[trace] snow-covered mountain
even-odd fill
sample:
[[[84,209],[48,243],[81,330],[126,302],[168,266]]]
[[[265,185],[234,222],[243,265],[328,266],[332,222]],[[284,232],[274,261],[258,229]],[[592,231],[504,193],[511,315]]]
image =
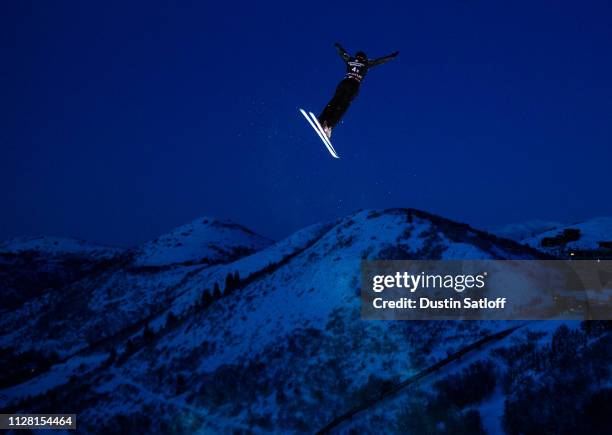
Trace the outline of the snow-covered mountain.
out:
[[[552,230],[564,226],[561,223],[552,221],[532,220],[531,221],[509,224],[489,229],[490,232],[504,238],[514,240],[519,242],[531,237],[534,237],[546,231]]]
[[[90,243],[75,239],[51,237],[23,237],[9,240],[0,243],[0,295],[4,302],[0,307],[0,314],[4,309],[13,308],[19,306],[29,299],[40,296],[45,293],[60,289],[72,282],[74,282],[103,268],[125,254],[126,250]]]
[[[545,393],[555,397],[557,360],[547,366],[532,355],[547,351],[549,341],[559,348],[575,341],[585,349],[571,355],[599,355],[575,364],[591,376],[573,407],[581,407],[599,393],[593,386],[609,383],[609,329],[579,329],[576,322],[555,332],[559,325],[548,322],[523,325],[506,322],[390,322],[361,320],[359,295],[360,261],[366,259],[532,259],[545,257],[540,251],[421,211],[409,209],[364,210],[337,221],[313,225],[273,244],[238,227],[223,227],[223,236],[209,235],[210,226],[202,220],[176,230],[159,242],[145,245],[127,257],[119,256],[109,266],[67,284],[59,291],[43,294],[5,312],[0,319],[0,408],[14,412],[77,412],[80,431],[96,433],[123,432],[156,433],[315,432],[334,422],[328,431],[391,432],[447,433],[509,430],[523,434],[524,402],[541,392],[525,389],[525,379],[515,383],[524,369],[542,378]],[[526,345],[531,350],[524,359],[521,352]]]
[[[216,263],[229,261],[257,251],[270,245],[272,241],[252,232],[244,227],[227,220],[219,220],[212,218],[200,218],[192,222],[177,228],[138,248],[134,258],[134,265],[139,266],[166,266],[175,264]]]
[[[0,293],[10,308],[22,307],[20,310],[12,310],[0,318],[0,330],[10,331],[0,336],[0,347],[9,347],[16,352],[31,351],[64,357],[116,333],[165,309],[168,301],[175,298],[175,287],[198,271],[211,265],[232,261],[268,245],[272,242],[239,225],[209,218],[201,218],[137,248],[124,250],[88,244],[77,240],[49,238],[15,239],[2,244],[3,249],[0,253],[0,277],[6,277],[0,284]],[[54,318],[46,315],[34,322],[23,322],[32,312],[54,313]],[[30,337],[40,338],[33,342]]]
[[[607,244],[612,250],[612,217],[601,217],[580,222],[570,225],[564,225],[538,233],[537,235],[523,239],[522,242],[530,246],[546,251],[553,251],[562,248],[565,250],[595,250],[600,249]],[[569,230],[570,238],[564,237],[564,234],[568,234]],[[571,237],[572,232],[576,237]]]
[[[122,249],[103,245],[95,244],[78,239],[40,236],[41,237],[23,237],[11,239],[0,243],[0,254],[5,255],[29,253],[54,257],[72,255],[94,259],[108,259],[122,252]]]

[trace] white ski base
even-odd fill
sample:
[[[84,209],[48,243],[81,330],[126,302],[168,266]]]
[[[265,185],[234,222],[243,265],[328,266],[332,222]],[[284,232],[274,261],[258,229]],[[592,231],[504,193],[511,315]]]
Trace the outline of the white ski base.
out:
[[[338,159],[339,157],[323,130],[316,117],[312,112],[307,113],[305,110],[300,108],[299,110],[309,123],[311,126],[319,136],[322,141],[332,156],[333,157]]]

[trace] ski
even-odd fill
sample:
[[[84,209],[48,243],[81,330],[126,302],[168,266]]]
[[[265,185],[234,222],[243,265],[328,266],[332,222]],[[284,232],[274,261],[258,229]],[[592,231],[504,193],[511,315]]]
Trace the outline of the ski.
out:
[[[309,123],[311,126],[319,136],[322,141],[330,153],[334,158],[340,158],[336,152],[331,143],[323,131],[315,115],[310,112],[308,113],[304,110],[300,108],[299,110]]]
[[[322,132],[327,145],[328,145],[329,149],[331,149],[336,157],[339,158],[338,154],[337,153],[333,147],[330,140],[325,133],[323,128],[319,122],[318,118],[311,112],[309,112],[309,114],[312,118],[321,132]]]
[[[325,143],[327,147],[330,152],[335,158],[339,158],[339,157],[332,144],[330,140],[325,133],[323,129],[323,128],[319,122],[317,117],[311,112],[308,112],[315,124],[316,124],[318,131],[320,131],[323,137]]]

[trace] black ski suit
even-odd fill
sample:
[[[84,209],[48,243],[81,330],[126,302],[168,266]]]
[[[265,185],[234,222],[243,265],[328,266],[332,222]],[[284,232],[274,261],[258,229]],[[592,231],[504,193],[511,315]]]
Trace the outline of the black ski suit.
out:
[[[352,57],[338,44],[334,44],[346,65],[346,72],[345,77],[339,84],[336,89],[334,96],[322,111],[318,118],[323,127],[329,127],[333,129],[339,122],[349,107],[353,100],[358,94],[361,83],[370,68],[384,63],[392,59],[397,56],[398,52],[395,52],[391,55],[371,60],[363,58]]]

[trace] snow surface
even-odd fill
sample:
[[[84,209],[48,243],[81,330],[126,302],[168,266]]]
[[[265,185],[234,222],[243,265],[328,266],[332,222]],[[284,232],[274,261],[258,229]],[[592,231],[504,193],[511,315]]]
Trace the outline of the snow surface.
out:
[[[149,242],[137,249],[135,260],[135,266],[162,266],[192,262],[214,262],[232,257],[238,250],[254,252],[269,246],[272,241],[256,234],[247,229],[228,220],[220,220],[204,217],[195,220]]]
[[[52,367],[51,370],[35,378],[10,388],[0,391],[0,401],[10,401],[15,398],[31,396],[42,394],[59,385],[61,385],[69,381],[71,376],[77,376],[91,369],[91,366],[97,367],[107,358],[108,354],[99,353],[83,356],[78,356],[71,359],[64,363],[58,364]]]

